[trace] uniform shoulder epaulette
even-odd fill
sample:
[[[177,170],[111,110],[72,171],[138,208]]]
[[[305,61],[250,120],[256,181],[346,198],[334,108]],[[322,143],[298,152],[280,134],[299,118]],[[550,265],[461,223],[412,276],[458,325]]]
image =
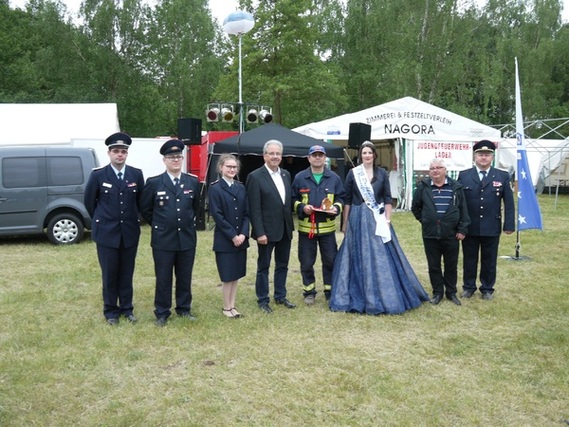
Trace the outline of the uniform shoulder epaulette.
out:
[[[97,167],[96,167],[92,169],[94,171],[103,169],[106,165],[101,166]]]
[[[192,177],[197,178],[198,178],[198,175],[197,175],[190,173],[186,172],[185,174]]]
[[[214,185],[220,182],[219,178],[218,180],[216,180],[210,183],[210,185]]]

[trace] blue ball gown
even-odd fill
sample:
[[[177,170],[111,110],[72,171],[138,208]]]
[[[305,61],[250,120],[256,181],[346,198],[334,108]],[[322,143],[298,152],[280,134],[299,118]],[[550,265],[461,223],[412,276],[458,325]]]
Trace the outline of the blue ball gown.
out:
[[[420,283],[400,246],[394,230],[390,225],[392,238],[390,242],[384,243],[380,236],[374,234],[376,223],[372,211],[364,204],[351,206],[346,233],[336,258],[333,272],[330,305],[332,311],[363,313],[372,315],[385,314],[399,314],[416,307],[429,300],[429,296]]]

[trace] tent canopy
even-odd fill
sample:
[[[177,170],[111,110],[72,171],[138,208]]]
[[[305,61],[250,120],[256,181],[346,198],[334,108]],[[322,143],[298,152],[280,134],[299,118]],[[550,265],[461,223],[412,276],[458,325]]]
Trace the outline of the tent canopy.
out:
[[[544,185],[548,185],[549,179],[555,172],[559,172],[558,168],[560,167],[569,155],[569,139],[539,139],[525,138],[526,151],[530,173],[533,183],[540,194],[543,189]],[[502,138],[499,143],[499,149],[497,153],[498,166],[514,170],[517,169],[517,140],[514,138]]]
[[[300,134],[278,124],[268,123],[251,130],[220,141],[213,144],[213,154],[211,164],[208,168],[208,182],[212,182],[217,178],[216,165],[218,156],[223,153],[238,154],[241,160],[240,180],[245,181],[248,173],[263,165],[263,148],[265,143],[272,139],[279,140],[283,145],[283,160],[280,166],[290,172],[292,178],[299,172],[310,166],[307,159],[309,148],[314,145],[323,145],[326,149],[328,158],[336,162],[331,168],[344,178],[344,148]]]
[[[283,157],[307,157],[309,148],[314,145],[319,144],[323,145],[326,149],[328,157],[332,159],[343,160],[344,158],[343,148],[330,144],[324,144],[322,141],[296,132],[277,124],[270,123],[255,128],[251,130],[218,142],[213,145],[213,154],[229,153],[243,155],[263,156],[263,145],[269,140],[274,139],[279,140],[283,145]]]
[[[295,131],[305,135],[324,140],[348,141],[349,137],[349,123],[362,123],[371,125],[371,139],[375,141],[388,139],[401,138],[412,140],[443,141],[478,141],[484,139],[498,141],[501,136],[500,131],[443,109],[411,97],[406,97],[359,111],[312,123],[293,129]]]
[[[117,106],[113,103],[87,104],[0,104],[0,117],[2,117],[2,127],[0,131],[0,145],[63,144],[69,144],[75,138],[103,139],[120,130],[118,118]]]

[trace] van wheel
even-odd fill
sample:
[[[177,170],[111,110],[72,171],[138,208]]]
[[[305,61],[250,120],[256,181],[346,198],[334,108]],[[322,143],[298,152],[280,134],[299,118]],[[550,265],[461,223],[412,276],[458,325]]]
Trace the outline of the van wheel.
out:
[[[62,213],[54,216],[49,222],[47,228],[47,236],[52,243],[57,245],[78,243],[82,239],[84,232],[84,228],[82,223],[76,215],[68,213]]]

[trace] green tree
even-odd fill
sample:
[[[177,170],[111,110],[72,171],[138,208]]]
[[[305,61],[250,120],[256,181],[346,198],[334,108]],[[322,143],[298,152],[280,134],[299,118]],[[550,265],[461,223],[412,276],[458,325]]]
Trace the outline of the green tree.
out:
[[[223,71],[224,62],[223,55],[222,30],[213,22],[206,0],[164,0],[158,4],[152,15],[145,52],[145,68],[151,77],[159,86],[171,120],[170,133],[175,133],[178,117],[203,117],[207,102],[209,101]]]
[[[272,106],[275,121],[291,128],[311,121],[325,118],[343,111],[346,105],[343,89],[336,74],[328,69],[318,50],[318,24],[313,13],[314,5],[311,0],[281,0],[277,2],[266,0],[262,0],[254,12],[255,26],[251,32],[242,37],[243,52],[242,59],[243,77],[243,102]],[[232,41],[234,45],[234,60],[230,67],[230,72],[222,77],[215,95],[220,99],[235,99],[238,89],[238,55],[237,51],[238,41],[236,36]]]
[[[1,15],[3,30],[0,34],[3,70],[2,99],[6,102],[81,102],[91,97],[94,93],[86,89],[85,78],[91,66],[90,58],[83,55],[87,50],[88,42],[70,22],[66,22],[66,9],[60,4],[34,0],[27,5],[26,11],[10,10],[3,5]]]
[[[93,67],[90,77],[92,84],[96,85],[100,99],[117,104],[121,126],[126,132],[138,136],[154,136],[165,133],[169,128],[172,121],[167,112],[167,106],[163,101],[164,96],[160,92],[155,81],[149,76],[144,64],[144,53],[149,23],[150,8],[138,0],[128,0],[123,2],[112,0],[85,0],[81,8],[81,15],[83,20],[82,31],[89,38],[93,52],[91,60]]]

